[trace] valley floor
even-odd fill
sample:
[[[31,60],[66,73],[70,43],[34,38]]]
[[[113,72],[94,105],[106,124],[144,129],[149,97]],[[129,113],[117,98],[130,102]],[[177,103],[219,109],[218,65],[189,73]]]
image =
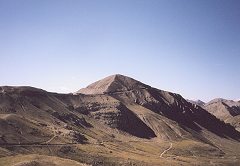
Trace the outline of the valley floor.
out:
[[[31,166],[38,162],[40,166],[46,164],[47,161],[52,161],[47,164],[51,166],[62,165],[70,165],[75,166],[82,165],[79,163],[86,163],[92,165],[143,165],[141,166],[150,165],[216,165],[240,165],[240,149],[230,142],[225,142],[227,146],[221,148],[225,148],[223,153],[218,147],[213,147],[209,145],[193,141],[185,141],[165,142],[152,139],[153,140],[120,141],[108,141],[84,144],[57,144],[13,145],[2,145],[0,151],[2,156],[0,159],[0,166]],[[57,156],[59,157],[52,157]]]

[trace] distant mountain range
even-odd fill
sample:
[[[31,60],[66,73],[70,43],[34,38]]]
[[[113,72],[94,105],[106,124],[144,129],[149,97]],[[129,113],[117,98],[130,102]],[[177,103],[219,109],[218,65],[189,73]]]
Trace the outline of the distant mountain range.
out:
[[[26,159],[26,155],[45,155],[62,157],[55,159],[67,158],[79,162],[75,165],[82,163],[93,165],[207,165],[211,164],[220,165],[238,165],[240,157],[240,142],[239,124],[240,120],[239,115],[240,102],[221,99],[216,99],[208,103],[200,101],[191,101],[184,99],[181,95],[157,89],[129,77],[117,74],[107,77],[92,84],[72,94],[62,94],[52,93],[31,87],[13,87],[5,86],[0,88],[0,163],[10,163],[18,153],[18,161],[23,160],[27,163],[33,162]],[[34,161],[41,166],[43,161]]]
[[[200,100],[195,101],[191,100],[186,100],[189,102],[196,105],[200,106],[218,118],[226,123],[231,124],[234,128],[235,126],[236,130],[240,131],[240,102],[237,100],[229,100],[220,98],[216,98],[216,99],[209,101],[211,102],[205,103]]]
[[[230,124],[235,127],[239,132],[240,130],[240,102],[218,98],[219,99],[215,99],[206,104],[205,104],[204,108],[209,112],[214,115],[218,118]]]

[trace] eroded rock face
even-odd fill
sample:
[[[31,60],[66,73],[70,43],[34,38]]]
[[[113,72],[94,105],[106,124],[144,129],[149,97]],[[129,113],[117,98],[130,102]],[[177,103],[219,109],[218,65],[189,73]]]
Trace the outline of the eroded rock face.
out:
[[[79,127],[92,127],[92,125],[85,120],[84,117],[80,117],[75,115],[72,113],[61,113],[55,112],[51,114],[53,115],[51,116],[53,116],[62,121],[66,123],[70,123],[75,125]]]
[[[74,105],[73,110],[95,119],[99,122],[101,123],[125,132],[134,136],[142,138],[151,138],[156,137],[154,131],[150,128],[143,122],[130,110],[121,102],[113,97],[105,94],[106,95],[86,96],[80,96],[81,100],[79,99],[79,95],[72,96],[72,98],[68,104],[69,105]]]
[[[116,128],[118,129],[126,132],[137,137],[143,138],[147,138],[147,139],[151,138],[156,137],[156,136],[153,130],[150,128],[144,123],[132,112],[125,106],[124,105],[119,103],[120,104],[107,108],[106,107],[90,113],[96,119],[97,119],[103,123],[108,125],[112,127],[112,128]]]

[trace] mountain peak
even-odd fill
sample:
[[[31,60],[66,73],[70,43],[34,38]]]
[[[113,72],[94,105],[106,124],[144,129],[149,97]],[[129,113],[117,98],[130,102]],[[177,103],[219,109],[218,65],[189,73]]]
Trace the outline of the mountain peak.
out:
[[[77,93],[90,94],[101,94],[118,92],[134,90],[141,89],[145,89],[149,87],[149,86],[142,83],[130,77],[119,74],[115,74],[107,77],[103,79],[91,84],[85,88],[79,90]]]
[[[202,101],[198,99],[199,100],[186,100],[189,102],[196,105],[200,106],[204,106],[205,104],[206,103]]]
[[[221,98],[216,98],[212,100],[207,103],[208,104],[219,103],[226,102],[228,100]]]

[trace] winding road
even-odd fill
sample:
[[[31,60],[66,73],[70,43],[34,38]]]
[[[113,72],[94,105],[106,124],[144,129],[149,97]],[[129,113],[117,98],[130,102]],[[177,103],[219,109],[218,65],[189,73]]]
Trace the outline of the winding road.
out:
[[[162,157],[167,151],[171,150],[172,146],[172,144],[171,142],[169,148],[165,149],[160,155],[161,158],[164,158]]]

